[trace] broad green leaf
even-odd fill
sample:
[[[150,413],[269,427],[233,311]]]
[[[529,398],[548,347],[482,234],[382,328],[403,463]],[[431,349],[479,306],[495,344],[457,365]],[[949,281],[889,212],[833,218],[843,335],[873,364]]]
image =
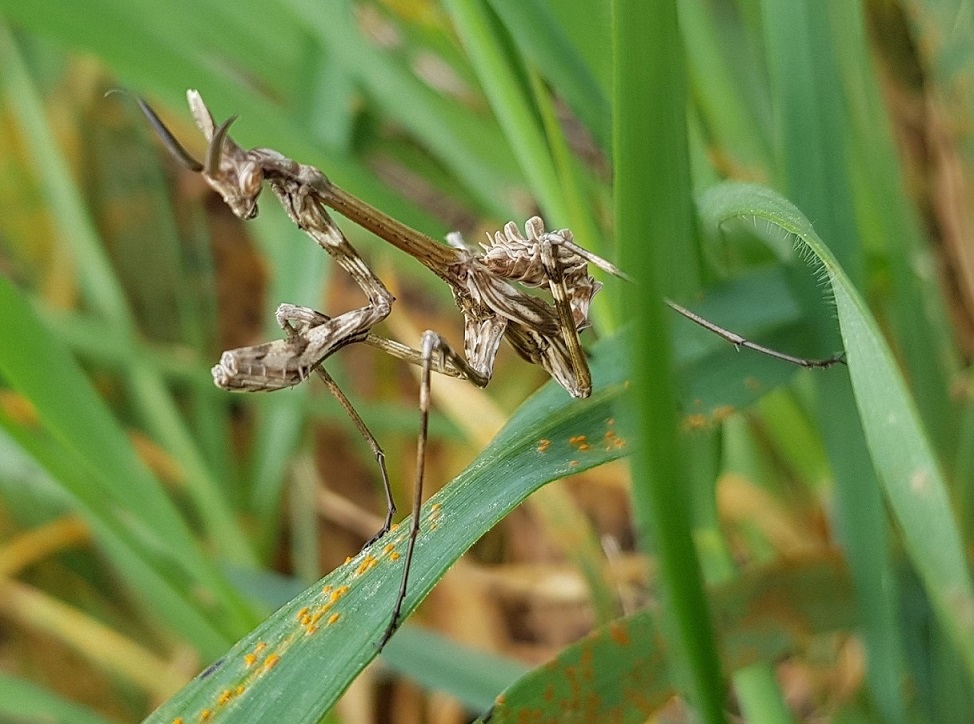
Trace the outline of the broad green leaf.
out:
[[[498,691],[502,691],[530,670],[518,661],[470,647],[418,626],[407,624],[390,641],[381,654],[385,666],[427,689],[447,693],[475,712],[485,711],[492,703]],[[231,580],[257,600],[261,601],[274,608],[284,605],[304,588],[298,579],[266,571],[258,572],[247,569],[237,569],[230,572]]]
[[[665,662],[669,657],[660,629],[658,612],[646,609],[603,626],[567,648],[498,696],[494,706],[482,721],[499,722],[546,721],[583,721],[644,722],[678,691]],[[804,644],[808,636],[851,628],[857,621],[856,603],[846,568],[837,555],[826,554],[797,560],[778,562],[751,570],[728,583],[710,588],[709,595],[716,628],[720,633],[722,663],[729,672],[760,662],[771,662]]]

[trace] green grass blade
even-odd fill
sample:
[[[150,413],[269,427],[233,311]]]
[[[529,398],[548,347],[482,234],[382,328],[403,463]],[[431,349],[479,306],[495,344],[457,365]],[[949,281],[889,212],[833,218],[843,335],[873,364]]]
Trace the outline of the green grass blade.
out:
[[[501,28],[481,0],[447,0],[445,4],[480,80],[492,108],[534,197],[544,211],[544,216],[549,224],[560,225],[570,219],[570,213],[565,202],[541,124],[522,79],[518,74],[521,64],[519,59],[513,58]]]
[[[815,220],[817,230],[830,240],[830,249],[853,284],[862,289],[865,279],[864,252],[856,224],[848,169],[852,151],[847,145],[847,101],[843,93],[834,41],[829,26],[829,3],[808,4],[797,0],[762,2],[764,34],[778,135],[776,148],[780,167],[779,184],[805,213]],[[844,547],[848,555],[862,603],[874,614],[864,619],[863,638],[871,663],[868,673],[871,692],[889,722],[902,721],[903,693],[902,640],[896,621],[896,594],[886,540],[889,536],[884,512],[848,378],[842,374],[816,377],[817,413],[835,481],[837,518]],[[808,309],[821,304],[821,289],[816,279],[797,266],[793,283]],[[834,340],[836,328],[827,314],[811,330],[820,340]]]
[[[0,14],[28,30],[58,39],[66,45],[93,53],[107,64],[125,86],[151,98],[158,107],[160,96],[187,117],[184,94],[188,85],[200,89],[217,116],[237,113],[247,121],[234,127],[234,137],[245,145],[249,141],[286,152],[293,157],[319,166],[344,187],[409,224],[440,236],[443,230],[426,214],[376,180],[361,161],[343,154],[329,153],[325,144],[311,140],[322,135],[315,128],[318,119],[300,113],[306,88],[291,89],[287,83],[301,72],[300,58],[278,52],[275,57],[291,60],[285,72],[272,74],[259,89],[233,68],[250,63],[247,58],[200,53],[200,48],[211,48],[213,39],[235,27],[243,9],[215,1],[218,12],[201,25],[197,5],[166,6],[142,0],[134,16],[122,0],[94,0],[83,8],[66,8],[48,0],[27,4],[12,0],[0,0]],[[493,126],[446,102],[387,57],[372,51],[355,27],[339,15],[319,15],[317,6],[300,6],[301,0],[286,0],[297,7],[283,7],[276,13],[265,7],[258,25],[267,47],[299,48],[294,39],[303,35],[293,25],[276,21],[287,17],[305,32],[317,33],[350,72],[361,72],[360,81],[393,111],[402,108],[401,122],[431,145],[495,213],[506,218],[510,208],[502,200],[516,173],[512,163],[503,163],[508,154],[502,138]],[[160,27],[180,27],[189,32],[166,38],[154,30]],[[186,147],[201,153],[203,146],[200,138]],[[329,22],[326,27],[305,27],[320,20]],[[247,44],[234,41],[229,46],[239,48]]]
[[[176,383],[183,387],[190,387],[197,395],[208,394],[211,399],[226,402],[225,394],[213,385],[209,372],[210,364],[196,357],[186,355],[184,348],[176,348],[150,343],[138,338],[118,339],[114,337],[116,329],[109,324],[88,314],[47,308],[37,308],[37,314],[47,330],[65,344],[74,355],[91,364],[115,373],[121,373],[140,363],[148,367],[169,382]]]
[[[863,9],[856,4],[834,3],[831,12],[836,46],[848,103],[850,157],[858,160],[848,166],[857,216],[857,225],[864,249],[885,254],[891,277],[888,320],[895,336],[895,348],[907,371],[911,389],[931,439],[942,459],[951,454],[957,444],[970,439],[954,424],[956,417],[949,395],[951,377],[958,371],[958,354],[945,309],[939,278],[929,270],[937,264],[924,239],[923,222],[904,188],[904,171],[898,159],[879,81],[870,70],[871,52]]]
[[[640,449],[634,460],[633,495],[634,511],[641,545],[658,556],[660,585],[667,614],[665,627],[673,666],[703,722],[723,722],[724,688],[709,615],[683,487],[684,475],[676,428],[669,341],[661,299],[663,295],[681,296],[695,287],[697,278],[686,119],[687,93],[682,42],[678,31],[676,2],[670,1],[651,4],[619,0],[614,5],[614,114],[615,213],[617,236],[629,262],[626,267],[638,280],[633,293],[638,322],[632,354],[639,363],[634,370]]]
[[[118,509],[102,492],[97,481],[85,472],[87,465],[42,433],[26,429],[4,415],[0,415],[0,444],[9,464],[13,462],[65,495],[91,526],[99,548],[130,589],[138,593],[143,614],[147,613],[151,619],[162,621],[190,642],[203,660],[210,660],[219,654],[242,628],[236,616],[227,616],[221,602],[213,603],[217,593],[209,584],[195,585],[198,580],[171,552],[160,545],[145,531],[118,513]],[[197,599],[202,594],[206,603]]]
[[[720,26],[712,3],[705,0],[681,0],[679,4],[680,24],[687,50],[689,75],[693,84],[694,99],[709,133],[718,145],[718,149],[709,151],[726,156],[727,160],[748,170],[767,165],[769,153],[766,136],[762,135],[755,113],[738,81],[741,59],[720,45],[719,30],[726,30],[730,23]],[[761,75],[744,68],[745,77],[751,80]],[[743,44],[733,46],[734,53],[742,53]]]
[[[136,456],[125,434],[65,349],[48,333],[21,296],[5,277],[0,277],[0,335],[8,342],[0,347],[0,370],[6,382],[33,404],[43,424],[63,445],[88,462],[91,471],[99,476],[104,487],[102,493],[122,504],[143,525],[161,540],[168,539],[173,550],[188,561],[198,558],[199,553],[191,534],[172,504],[162,493],[162,489]]]
[[[548,4],[539,0],[490,0],[490,4],[517,45],[520,52],[551,84],[558,95],[564,98],[592,134],[605,153],[610,149],[611,110],[605,93],[585,61],[577,51]],[[544,42],[538,42],[536,31],[539,27],[546,30]]]
[[[709,227],[715,229],[729,219],[746,219],[772,225],[793,238],[817,260],[834,296],[855,399],[872,461],[910,557],[945,630],[950,632],[972,679],[974,676],[974,588],[941,472],[902,377],[885,342],[860,296],[808,222],[795,207],[769,189],[745,184],[724,184],[709,191],[700,202]]]
[[[0,63],[5,71],[0,76],[3,81],[4,103],[15,112],[42,181],[41,185],[61,237],[70,242],[73,263],[78,267],[79,280],[86,302],[102,317],[128,334],[135,327],[125,297],[105,250],[99,242],[99,234],[83,203],[67,162],[53,141],[41,101],[15,40],[6,26],[0,25]]]

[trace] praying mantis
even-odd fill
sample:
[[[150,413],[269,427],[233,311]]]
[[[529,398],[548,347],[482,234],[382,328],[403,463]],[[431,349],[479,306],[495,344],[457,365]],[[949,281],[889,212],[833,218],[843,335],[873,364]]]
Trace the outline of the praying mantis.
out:
[[[367,304],[332,317],[312,309],[285,303],[278,307],[276,317],[285,338],[224,352],[212,372],[215,385],[230,391],[271,391],[296,386],[315,372],[340,403],[371,448],[381,472],[387,503],[385,522],[366,547],[390,530],[396,510],[380,445],[322,363],[349,344],[364,343],[421,368],[419,404],[420,418],[411,524],[398,596],[389,623],[377,643],[380,650],[398,628],[419,528],[426,453],[432,371],[466,380],[482,388],[490,382],[500,342],[505,339],[524,360],[541,367],[574,398],[587,398],[592,392],[591,374],[578,334],[589,326],[590,301],[603,285],[589,274],[589,264],[627,282],[632,279],[613,264],[576,244],[570,230],[547,230],[539,216],[528,219],[522,232],[512,221],[478,248],[469,247],[458,234],[450,234],[445,245],[389,216],[336,185],[322,172],[267,148],[243,149],[228,134],[235,116],[217,125],[199,93],[191,89],[186,94],[195,123],[209,143],[203,163],[195,159],[181,146],[151,108],[139,98],[140,107],[172,155],[189,169],[200,174],[241,220],[255,218],[258,198],[266,181],[290,218],[346,271],[366,295]],[[395,299],[325,210],[334,210],[421,262],[450,288],[464,320],[463,355],[457,352],[434,330],[424,332],[418,349],[375,334],[371,330],[390,314]],[[841,361],[841,355],[819,360],[798,358],[763,347],[712,323],[669,299],[669,307],[739,347],[749,348],[804,367],[826,367]],[[526,288],[546,289],[551,301],[527,292]]]

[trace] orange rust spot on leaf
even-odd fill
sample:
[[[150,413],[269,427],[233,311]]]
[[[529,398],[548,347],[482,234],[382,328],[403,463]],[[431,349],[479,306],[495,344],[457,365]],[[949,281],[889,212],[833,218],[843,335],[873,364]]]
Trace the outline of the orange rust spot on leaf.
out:
[[[200,714],[200,721],[208,721],[212,716],[212,711],[209,709],[203,709]]]
[[[571,460],[569,463],[569,467],[576,467],[580,464],[578,460]]]
[[[249,668],[257,662],[258,654],[266,648],[266,643],[260,640],[255,646],[252,652],[245,655],[244,660],[245,666]]]
[[[585,679],[590,680],[594,677],[593,667],[594,653],[591,646],[586,646],[582,649],[580,663],[582,670],[581,674]]]
[[[606,452],[610,452],[614,450],[623,450],[627,445],[627,441],[612,430],[607,430],[604,435],[605,449]]]
[[[366,554],[365,556],[356,569],[355,573],[358,577],[377,565],[377,559],[372,554]]]
[[[217,700],[218,705],[224,705],[229,702],[234,695],[234,691],[226,688],[219,696]]]
[[[438,503],[433,503],[430,507],[430,512],[429,516],[430,524],[430,530],[436,530],[438,527],[438,522],[442,515],[442,504]]]
[[[625,626],[617,623],[612,623],[609,628],[609,634],[612,640],[617,644],[621,646],[628,646],[631,642],[628,630]]]
[[[182,717],[176,717],[178,718],[173,719],[171,723],[172,724],[183,724],[184,721]]]
[[[549,448],[551,444],[551,441],[547,439],[541,439],[536,449],[538,453],[545,453]]]
[[[392,552],[391,552],[389,556],[390,560],[395,561],[396,561],[400,558],[400,554],[398,552],[394,551]]]
[[[722,405],[714,409],[711,414],[715,422],[720,422],[732,416],[736,411],[736,407],[729,405]]]
[[[297,612],[296,617],[299,621],[303,619],[308,615],[309,611],[309,607],[303,607]]]
[[[26,427],[35,427],[39,425],[39,417],[37,413],[36,408],[29,399],[17,393],[12,392],[8,390],[2,390],[0,393],[0,409],[17,423]]]
[[[347,585],[343,585],[334,590],[331,594],[330,603],[335,603],[345,595],[349,589]]]
[[[684,430],[689,431],[697,430],[710,427],[723,421],[730,417],[736,413],[736,407],[729,405],[723,405],[712,409],[707,413],[693,413],[686,416],[683,421],[682,426]]]
[[[272,653],[268,655],[264,662],[263,667],[265,671],[270,669],[277,665],[280,659],[280,655]]]
[[[571,692],[571,697],[577,700],[581,693],[579,678],[577,669],[574,665],[570,665],[565,668],[564,672],[568,682]]]
[[[332,614],[329,618],[327,622],[327,625],[332,625],[337,622],[340,618],[340,614],[336,612]]]
[[[684,419],[683,426],[685,430],[697,430],[706,427],[708,420],[707,416],[701,413],[688,414]]]
[[[588,450],[589,448],[585,435],[577,435],[569,438],[569,443],[576,448],[581,451]]]

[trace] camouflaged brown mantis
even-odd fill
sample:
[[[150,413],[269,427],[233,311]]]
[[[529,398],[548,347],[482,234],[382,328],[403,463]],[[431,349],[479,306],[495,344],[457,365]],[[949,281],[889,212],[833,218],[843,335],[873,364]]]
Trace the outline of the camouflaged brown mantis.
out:
[[[587,398],[592,392],[591,374],[578,334],[589,326],[589,305],[602,285],[588,273],[589,263],[613,276],[630,280],[618,267],[575,244],[570,230],[546,231],[539,216],[527,220],[523,233],[512,221],[477,249],[466,245],[459,234],[450,234],[446,246],[394,219],[335,185],[320,171],[267,148],[242,149],[227,134],[235,116],[217,126],[198,92],[186,92],[193,118],[209,144],[202,164],[184,150],[148,105],[139,100],[141,107],[171,153],[188,168],[200,174],[242,220],[256,217],[258,198],[266,181],[292,220],[350,274],[369,300],[365,306],[332,317],[306,307],[281,303],[276,316],[286,338],[224,352],[211,374],[218,387],[234,391],[271,391],[297,385],[315,371],[337,398],[369,444],[379,464],[387,500],[387,514],[383,526],[369,544],[389,531],[396,511],[380,445],[321,363],[347,344],[363,342],[422,368],[420,391],[420,425],[411,527],[399,593],[389,624],[378,643],[381,649],[398,627],[419,526],[430,398],[431,370],[486,386],[490,380],[501,340],[506,340],[523,359],[544,368],[572,397]],[[424,332],[419,350],[373,334],[371,329],[389,315],[395,298],[343,235],[326,210],[327,206],[415,258],[448,284],[464,320],[464,356],[457,353],[434,330]],[[808,361],[755,344],[706,320],[668,299],[669,307],[731,342],[804,367],[825,367],[840,361],[840,357]],[[525,291],[524,287],[547,288],[551,302]]]

